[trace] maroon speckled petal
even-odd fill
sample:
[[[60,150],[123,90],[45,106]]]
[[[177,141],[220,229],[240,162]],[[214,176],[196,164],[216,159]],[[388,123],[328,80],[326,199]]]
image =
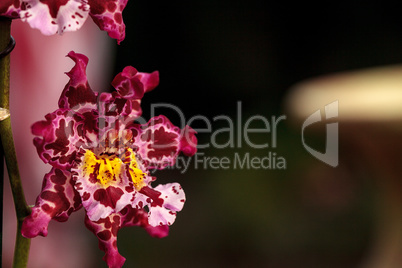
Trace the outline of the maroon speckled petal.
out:
[[[120,214],[116,213],[117,214],[112,214],[106,218],[94,222],[89,219],[87,215],[85,218],[85,224],[87,228],[91,231],[98,237],[99,243],[99,248],[106,253],[103,259],[107,264],[109,268],[118,268],[122,267],[126,259],[120,255],[117,248],[117,233],[121,226],[121,218]]]
[[[130,207],[132,206],[127,206],[119,213],[123,216],[122,227],[140,226],[141,227],[145,229],[150,236],[157,238],[162,238],[167,236],[169,232],[169,227],[168,225],[158,226],[154,227],[149,224],[148,219],[148,213],[142,209],[137,209]]]
[[[112,85],[122,97],[129,99],[140,99],[143,97],[144,93],[150,91],[156,87],[159,83],[159,72],[155,71],[151,73],[144,73],[138,72],[134,67],[128,66],[123,69],[123,71],[116,76],[113,81]]]
[[[22,226],[22,233],[24,237],[32,238],[38,235],[47,236],[47,227],[51,219],[54,219],[58,221],[66,221],[69,217],[71,213],[81,208],[82,207],[80,196],[73,186],[74,182],[71,178],[70,172],[61,170],[53,167],[50,172],[45,175],[41,192],[39,196],[37,197],[35,206],[32,209],[32,213],[27,217],[25,219]]]
[[[86,215],[85,221],[86,227],[97,236],[99,243],[99,248],[106,253],[103,258],[109,267],[116,268],[122,267],[126,259],[119,254],[117,246],[117,236],[118,230],[124,227],[135,226],[143,227],[151,236],[158,238],[162,238],[168,235],[169,229],[168,225],[163,226],[153,227],[149,225],[148,220],[147,212],[141,209],[135,209],[130,206],[126,206],[121,212],[112,214],[106,218],[95,222],[90,220]]]
[[[98,25],[101,30],[105,30],[111,38],[117,39],[118,43],[124,40],[125,36],[125,25],[123,21],[122,13],[127,4],[128,0],[89,0],[88,2],[90,6],[90,15],[95,23]]]
[[[88,83],[86,73],[86,69],[88,62],[88,58],[84,55],[76,53],[72,51],[66,55],[71,58],[75,63],[74,67],[67,73],[66,73],[70,78],[69,82],[66,85],[60,97],[59,102],[59,108],[64,108],[73,110],[78,112],[84,110],[92,109],[96,109],[97,93],[92,91]]]
[[[161,115],[151,119],[146,125],[134,125],[128,126],[134,134],[134,146],[138,148],[138,153],[149,169],[157,168],[158,169],[162,169],[169,165],[174,165],[175,162],[178,155],[181,151],[187,155],[193,155],[196,151],[197,140],[195,136],[195,131],[187,125],[183,130],[173,125],[165,116]]]
[[[123,126],[125,122],[129,122],[141,116],[142,112],[140,105],[140,99],[127,99],[121,96],[116,92],[108,93],[102,92],[99,97],[99,112],[100,116],[105,117],[105,120],[109,122],[119,120]]]
[[[53,166],[61,169],[68,170],[75,164],[75,160],[79,158],[79,149],[81,146],[85,147],[94,146],[97,142],[97,131],[98,133],[97,115],[92,112],[87,112],[83,114],[76,113],[70,110],[64,109],[59,109],[54,112],[45,116],[46,120],[44,121],[39,121],[32,125],[32,133],[39,137],[34,138],[34,145],[36,146],[39,156],[45,163],[49,163]]]
[[[141,99],[144,94],[144,86],[141,82],[138,75],[138,71],[134,67],[128,66],[123,69],[123,71],[117,75],[112,82],[112,85],[122,97],[129,99]]]

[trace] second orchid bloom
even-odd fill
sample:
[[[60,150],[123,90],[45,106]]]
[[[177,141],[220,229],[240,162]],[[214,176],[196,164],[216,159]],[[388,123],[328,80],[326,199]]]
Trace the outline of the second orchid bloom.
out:
[[[174,164],[180,152],[188,156],[195,155],[197,142],[194,130],[187,126],[183,129],[176,127],[165,116],[156,116],[143,125],[136,121],[141,115],[140,101],[145,93],[155,88],[159,82],[159,72],[142,73],[130,66],[125,68],[112,82],[115,91],[111,93],[98,93],[91,90],[86,77],[87,56],[71,52],[67,55],[76,62],[69,74],[70,80],[61,95],[58,109],[46,115],[44,121],[36,122],[32,127],[33,134],[37,136],[34,140],[40,158],[51,165],[51,171],[45,175],[42,190],[30,215],[25,220],[22,227],[22,232],[25,237],[32,238],[38,235],[46,236],[49,220],[66,221],[71,213],[83,207],[86,211],[86,226],[99,238],[99,246],[106,253],[104,259],[110,267],[121,267],[125,260],[117,251],[117,230],[126,226],[140,226],[146,229],[148,233],[155,237],[165,237],[168,233],[168,227],[175,221],[176,213],[182,209],[185,201],[184,191],[178,183],[171,183],[152,187],[151,183],[157,179],[151,175],[150,170],[163,168]]]
[[[105,31],[119,43],[125,39],[125,25],[123,21],[122,13],[127,4],[128,0],[53,0],[49,1],[39,0],[1,0],[0,5],[0,15],[14,19],[20,18],[28,23],[32,28],[38,29],[45,35],[61,34],[68,31],[75,31],[81,28],[89,15],[100,29]]]

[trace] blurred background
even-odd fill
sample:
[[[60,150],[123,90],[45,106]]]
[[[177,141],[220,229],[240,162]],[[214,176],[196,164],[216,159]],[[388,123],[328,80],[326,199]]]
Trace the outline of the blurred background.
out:
[[[66,34],[62,37],[42,37],[26,25],[15,26],[32,33],[32,44],[17,40],[17,49],[13,53],[12,64],[16,62],[18,46],[38,46],[28,54],[40,61],[42,46],[55,38],[54,46],[62,50],[49,58],[49,62],[60,60],[58,73],[49,78],[56,83],[48,86],[47,93],[43,95],[35,70],[26,68],[13,78],[35,76],[36,84],[29,84],[34,90],[20,84],[14,96],[13,122],[20,123],[22,129],[16,129],[16,142],[28,204],[33,204],[40,188],[43,175],[50,168],[43,164],[36,155],[29,126],[56,108],[58,96],[68,80],[64,73],[74,65],[64,57],[74,44],[76,52],[89,54],[89,81],[95,91],[107,90],[113,77],[129,64],[144,72],[160,71],[160,85],[144,97],[142,103],[145,118],[149,119],[151,104],[168,103],[179,107],[187,119],[197,115],[204,116],[212,121],[215,116],[226,115],[233,119],[237,128],[237,103],[241,102],[243,123],[254,114],[269,118],[284,115],[288,118],[278,124],[276,148],[255,149],[245,144],[231,148],[205,148],[198,151],[208,157],[227,157],[233,160],[235,154],[263,157],[271,152],[286,159],[286,169],[195,168],[193,158],[189,169],[183,175],[180,169],[158,171],[156,183],[179,182],[186,192],[187,201],[166,238],[160,240],[149,237],[141,228],[121,229],[118,238],[119,252],[127,259],[125,267],[262,267],[285,268],[338,267],[370,267],[370,259],[375,254],[378,229],[378,174],[360,151],[354,149],[353,139],[343,143],[341,132],[339,166],[333,168],[317,160],[304,149],[301,140],[301,122],[294,121],[284,108],[284,100],[294,84],[306,79],[326,74],[400,63],[402,59],[402,20],[399,9],[390,3],[375,1],[340,1],[318,6],[310,2],[288,2],[208,0],[202,2],[174,1],[158,3],[151,1],[129,1],[123,14],[126,25],[126,38],[119,46],[104,33],[97,30],[89,18],[85,25],[89,29]],[[29,267],[106,267],[95,236],[84,228],[82,212],[73,214],[67,223],[51,222],[48,238],[33,238]],[[4,201],[10,208],[5,216],[10,222],[5,227],[3,256],[11,255],[14,236],[12,229],[15,217],[9,194]],[[324,151],[325,137],[321,132],[306,132],[307,144]],[[256,133],[250,136],[256,144],[271,143],[271,133]],[[198,138],[202,145],[210,142],[212,133],[199,133]],[[162,111],[177,125],[181,120],[174,111]],[[211,132],[228,126],[224,121],[214,121]],[[216,136],[223,145],[228,139],[228,132]],[[205,128],[205,124],[200,121],[194,123],[193,128]],[[54,63],[40,67],[49,71],[55,69]],[[25,56],[18,62],[23,63],[32,59]],[[66,37],[71,38],[70,45],[66,44]],[[86,36],[95,31],[97,36]],[[253,127],[262,128],[257,122]]]

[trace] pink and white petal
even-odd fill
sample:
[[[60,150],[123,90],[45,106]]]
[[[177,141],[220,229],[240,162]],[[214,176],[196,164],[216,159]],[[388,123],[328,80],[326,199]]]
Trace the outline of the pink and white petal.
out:
[[[143,187],[139,192],[149,197],[148,202],[148,206],[149,210],[148,219],[150,225],[153,226],[171,225],[174,223],[176,216],[176,212],[181,210],[183,208],[185,200],[185,195],[183,190],[178,183],[171,183],[164,185],[159,185],[154,189],[147,187]]]
[[[167,166],[175,164],[179,149],[180,131],[178,127],[173,126],[169,120],[164,116],[158,116],[153,118],[144,126],[138,126],[137,131],[141,135],[137,135],[134,144],[138,148],[138,153],[149,169],[155,168],[162,169]]]
[[[125,175],[123,170],[114,172],[121,175],[116,175],[115,181],[112,182],[107,186],[102,185],[97,179],[95,174],[89,174],[87,173],[84,161],[82,161],[77,167],[71,168],[74,175],[75,183],[75,188],[81,196],[82,203],[87,212],[87,215],[91,221],[97,221],[100,219],[104,219],[113,213],[117,213],[127,205],[132,203],[133,200],[136,193],[132,184]],[[94,166],[95,169],[100,167]]]
[[[19,18],[20,6],[20,0],[2,0],[0,4],[0,16],[3,16],[11,18]]]
[[[136,194],[132,202],[131,201],[131,206],[136,209],[141,209],[148,205],[149,201],[149,197],[143,194],[137,193]]]
[[[175,126],[164,116],[160,115],[151,119],[146,125],[130,125],[131,130],[135,134],[133,145],[139,148],[138,152],[148,169],[162,169],[169,165],[172,166],[175,162],[178,155],[182,151],[188,154],[195,153],[196,149],[196,144],[195,132],[188,126],[183,130]],[[191,144],[188,140],[189,137],[191,140]]]
[[[89,13],[89,6],[85,0],[58,0],[54,1],[48,0],[22,0],[21,3],[22,9],[20,13],[20,16],[22,20],[27,22],[33,28],[39,29],[44,35],[52,35],[57,33],[61,34],[66,31],[76,31],[81,27],[87,18]]]
[[[96,221],[91,221],[87,215],[85,221],[86,227],[96,235],[98,239],[99,248],[105,252],[103,259],[107,264],[109,268],[118,268],[122,267],[126,259],[120,255],[117,248],[117,233],[121,226],[121,218],[119,214],[114,213],[103,219]]]
[[[49,163],[55,167],[66,170],[75,165],[75,161],[80,157],[80,147],[96,146],[97,128],[97,115],[93,113],[89,112],[83,114],[75,113],[73,111],[65,109],[59,109],[54,112],[45,116],[46,121],[39,121],[33,124],[31,128],[34,135],[42,137],[38,137],[34,138],[34,145],[36,146],[39,156],[45,163]]]
[[[53,167],[50,172],[45,175],[41,192],[39,196],[37,197],[35,206],[33,207],[30,215],[24,219],[22,226],[22,233],[24,237],[31,238],[35,237],[38,235],[47,236],[47,227],[51,219],[54,219],[58,221],[66,221],[69,217],[71,213],[81,208],[81,198],[74,188],[74,183],[71,177],[71,172],[61,170]]]
[[[159,185],[154,188],[157,191],[162,193],[160,197],[160,198],[164,199],[163,207],[170,210],[177,211],[181,211],[184,205],[186,199],[184,191],[179,183],[168,183],[170,184]]]
[[[71,58],[75,63],[74,67],[67,73],[70,79],[66,85],[60,97],[59,102],[59,108],[64,108],[73,110],[79,112],[90,110],[97,109],[97,93],[93,91],[90,87],[88,83],[86,72],[86,68],[88,63],[88,59],[85,55],[77,53],[70,51],[67,56]]]
[[[117,234],[120,229],[124,227],[139,226],[143,228],[153,237],[162,238],[168,235],[169,231],[169,227],[167,225],[154,227],[149,225],[147,212],[141,209],[136,209],[128,205],[118,213],[113,213],[104,219],[101,219],[97,221],[91,221],[87,215],[85,221],[86,227],[97,236],[99,243],[99,248],[106,253],[103,259],[104,259],[109,267],[120,267],[125,263],[125,258],[120,255],[117,246]]]
[[[128,0],[89,0],[88,2],[90,6],[90,15],[95,23],[96,23],[101,30],[105,30],[111,38],[117,39],[118,44],[125,39],[125,25],[122,17],[122,13],[127,4]]]
[[[131,181],[131,176],[130,179],[130,186],[125,188],[126,190],[135,191],[134,195],[129,204],[133,208],[137,209],[141,209],[148,204],[151,196],[157,197],[160,193],[154,191],[150,188],[146,186],[156,179],[155,177],[148,175],[150,174],[146,174],[141,178],[144,185],[141,189],[150,189],[148,196],[143,194],[136,189]],[[126,148],[123,154],[122,162],[126,164],[125,169],[126,174],[128,169],[130,169],[129,164],[132,158],[137,159],[136,167],[146,173],[146,169],[142,163],[142,161],[138,159],[138,157],[133,151]],[[134,158],[132,155],[130,154],[134,154]]]
[[[148,218],[150,226],[160,226],[167,225],[169,226],[173,224],[176,218],[176,212],[169,210],[165,209],[164,207],[156,206],[155,207],[151,207],[149,213],[149,218]]]
[[[46,163],[50,163],[52,166],[66,170],[72,167],[77,156],[77,149],[76,145],[85,143],[83,137],[79,136],[77,131],[79,126],[78,122],[76,120],[79,116],[72,117],[69,110],[59,109],[54,112],[45,116],[46,121],[39,121],[33,124],[31,128],[34,135],[43,137],[41,138],[38,137],[34,138],[34,144],[36,147],[40,158]]]
[[[126,206],[119,214],[121,215],[122,221],[122,227],[139,226],[145,229],[150,236],[157,238],[162,238],[167,236],[169,232],[169,228],[167,225],[159,226],[154,227],[149,224],[148,219],[148,213],[142,209],[137,209],[130,207],[132,206]]]
[[[89,218],[94,221],[108,217],[114,210],[115,203],[112,201],[116,202],[115,198],[109,197],[108,194],[113,195],[113,197],[121,198],[122,193],[119,188],[115,188],[109,189],[109,192],[107,192],[103,189],[98,186],[93,185],[93,187],[83,186],[83,181],[87,178],[81,179],[83,180],[78,179],[76,183],[76,190],[79,192],[82,199],[82,202],[85,209]]]

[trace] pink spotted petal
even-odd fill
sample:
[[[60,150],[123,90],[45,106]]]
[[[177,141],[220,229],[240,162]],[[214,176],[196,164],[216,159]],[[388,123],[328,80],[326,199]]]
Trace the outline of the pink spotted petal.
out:
[[[117,233],[121,226],[121,216],[118,214],[112,214],[105,218],[97,221],[91,221],[87,215],[85,219],[85,224],[87,228],[91,231],[98,237],[99,243],[99,248],[106,253],[103,259],[107,264],[111,268],[118,268],[122,267],[126,259],[120,255],[117,248]]]
[[[45,163],[49,163],[53,166],[61,169],[66,170],[75,165],[75,161],[78,157],[79,148],[83,146],[87,147],[90,145],[96,144],[97,130],[97,119],[96,115],[90,112],[82,114],[75,113],[69,110],[63,109],[59,109],[54,112],[45,116],[46,121],[39,121],[32,125],[32,133],[38,137],[34,138],[34,145],[36,146],[39,156]]]
[[[172,225],[176,218],[176,212],[181,211],[184,205],[185,199],[185,195],[183,190],[181,186],[177,183],[171,183],[163,185],[159,185],[153,189],[149,187],[145,187],[139,192],[149,197],[148,206],[149,208],[148,221],[151,226],[155,226]]]
[[[31,238],[35,237],[39,235],[46,236],[47,234],[47,227],[51,219],[54,219],[58,221],[66,221],[69,217],[71,213],[81,208],[81,200],[79,195],[75,190],[73,186],[74,182],[72,181],[70,172],[61,170],[53,167],[50,172],[45,175],[41,192],[36,201],[35,205],[32,209],[32,213],[27,217],[25,219],[22,225],[22,234],[24,237]]]
[[[153,237],[162,238],[168,235],[169,231],[169,227],[167,225],[154,227],[150,226],[148,222],[148,213],[141,209],[137,209],[127,206],[118,213],[114,213],[108,216],[107,218],[96,221],[91,221],[88,216],[86,216],[85,223],[88,229],[92,231],[97,236],[99,243],[99,248],[106,253],[103,259],[104,259],[109,267],[121,267],[126,259],[119,254],[117,246],[117,236],[118,230],[124,227],[139,226],[143,228]]]
[[[81,27],[87,18],[89,13],[89,6],[85,0],[21,0],[23,8],[20,13],[21,19],[28,22],[31,27],[38,29],[45,35],[61,34],[67,31],[75,31],[81,28]]]
[[[138,147],[138,153],[146,164],[148,169],[162,169],[170,165],[174,165],[178,154],[182,151],[188,155],[194,154],[196,151],[196,144],[197,140],[195,137],[195,131],[186,125],[184,131],[173,125],[165,116],[161,115],[151,119],[147,124],[141,126],[137,125],[132,125],[129,127],[135,135],[134,146]]]
[[[142,209],[137,209],[130,207],[132,206],[128,206],[122,210],[119,214],[121,214],[123,219],[122,222],[123,227],[138,226],[139,226],[145,229],[150,236],[158,238],[162,238],[167,236],[169,232],[169,228],[167,225],[159,226],[154,227],[149,224],[148,219],[148,213]]]
[[[0,5],[0,16],[3,16],[11,18],[19,18],[20,6],[20,0],[1,0]]]
[[[105,30],[111,38],[117,39],[118,44],[125,39],[125,25],[123,21],[122,13],[127,4],[128,0],[89,0],[88,2],[90,6],[90,15],[95,23],[98,25],[101,30]]]
[[[126,123],[134,120],[141,111],[136,109],[129,109],[127,114],[122,111],[126,109],[127,105],[130,105],[128,100],[114,97],[117,94],[115,91],[116,94],[106,93],[101,93],[99,99],[100,99],[99,106],[99,137],[102,146],[112,147],[116,149],[112,153],[122,153],[126,147],[125,143],[127,143],[132,137],[131,130],[126,129]],[[115,136],[111,140],[109,135]],[[121,115],[119,112],[121,111]]]
[[[159,185],[154,188],[155,190],[160,192],[162,193],[160,197],[165,200],[164,201],[163,207],[170,210],[178,212],[179,211],[181,211],[184,205],[185,199],[185,194],[182,188],[179,183],[168,183],[170,184]]]
[[[111,214],[119,211],[133,199],[134,192],[130,193],[119,187],[110,186],[104,189],[99,186],[89,185],[90,183],[84,183],[85,178],[77,180],[77,190],[80,194],[82,198],[83,205],[87,212],[88,217],[93,221],[106,218]]]
[[[75,188],[79,193],[81,197],[83,205],[87,212],[87,215],[91,221],[98,221],[99,219],[103,219],[114,213],[116,213],[123,209],[126,205],[131,204],[135,198],[136,192],[132,183],[127,177],[123,166],[121,171],[114,171],[121,174],[120,176],[116,175],[112,182],[107,186],[102,185],[97,179],[95,174],[88,174],[84,169],[86,164],[82,162],[82,163],[76,167],[72,168],[72,172],[75,174],[74,177],[76,181]]]
[[[157,206],[153,207],[151,207],[149,214],[149,224],[152,226],[158,226],[169,225],[169,226],[173,224],[176,218],[176,212],[168,210],[163,207]]]
[[[69,82],[66,85],[60,97],[59,102],[59,108],[64,108],[73,110],[77,112],[82,112],[87,110],[96,109],[97,93],[93,92],[88,83],[86,73],[86,69],[88,62],[88,58],[84,55],[76,53],[72,51],[66,55],[71,58],[75,63],[74,67],[67,73],[66,73],[70,78]]]

